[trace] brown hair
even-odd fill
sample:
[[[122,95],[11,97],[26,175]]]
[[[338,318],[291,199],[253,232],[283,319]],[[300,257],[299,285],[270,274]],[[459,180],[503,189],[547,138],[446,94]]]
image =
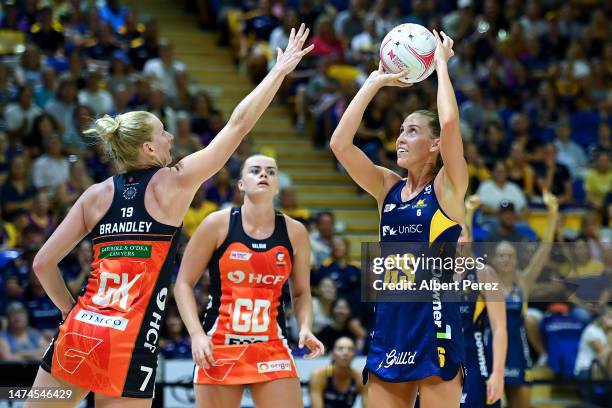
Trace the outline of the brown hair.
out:
[[[412,113],[415,114],[419,114],[428,118],[428,125],[431,131],[432,139],[436,139],[440,138],[441,128],[439,118],[437,113],[429,110],[418,110]],[[440,153],[438,153],[435,164],[430,168],[430,174],[434,176],[440,171],[443,165],[442,157]]]

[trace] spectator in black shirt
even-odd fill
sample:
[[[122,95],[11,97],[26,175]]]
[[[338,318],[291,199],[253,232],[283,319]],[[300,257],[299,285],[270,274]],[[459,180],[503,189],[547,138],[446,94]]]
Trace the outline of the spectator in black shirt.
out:
[[[505,159],[508,155],[509,149],[504,139],[505,139],[501,125],[495,122],[491,122],[486,125],[484,131],[484,139],[479,143],[478,148],[480,155],[484,160],[488,168],[492,169],[495,162]]]
[[[544,190],[549,191],[557,197],[560,205],[567,204],[572,201],[572,189],[570,173],[566,166],[558,163],[556,159],[556,147],[552,142],[543,147],[543,160],[534,163],[533,166],[536,174],[535,193],[536,196],[541,196]]]
[[[51,6],[44,6],[40,13],[40,22],[33,25],[30,30],[30,37],[33,43],[36,44],[41,51],[49,55],[56,54],[64,44],[65,40],[62,25],[57,21],[53,21],[53,12]]]
[[[99,27],[98,39],[92,39],[87,45],[87,55],[91,58],[97,60],[103,60],[107,61],[110,60],[114,53],[120,50],[119,46],[115,38],[110,23],[102,22]]]
[[[30,211],[33,205],[33,201],[37,191],[29,181],[26,172],[26,165],[23,157],[18,156],[12,159],[10,164],[8,177],[0,192],[0,201],[2,205],[3,212],[2,217],[9,222],[15,221],[18,216],[23,215],[25,211]]]
[[[354,340],[358,351],[362,351],[364,346],[367,333],[358,319],[352,317],[351,312],[351,307],[348,301],[344,298],[337,298],[332,305],[332,323],[326,326],[316,335],[325,346],[325,350],[331,350],[336,340],[342,337],[348,337]]]
[[[505,241],[514,242],[535,241],[537,237],[533,231],[526,227],[519,229],[516,227],[517,215],[515,211],[514,204],[509,201],[505,200],[500,203],[498,215],[498,227],[487,236],[486,241],[495,242]]]

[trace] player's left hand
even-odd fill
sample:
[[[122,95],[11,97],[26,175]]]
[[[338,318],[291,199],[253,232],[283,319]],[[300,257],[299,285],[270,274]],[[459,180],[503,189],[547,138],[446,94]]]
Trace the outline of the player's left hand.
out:
[[[311,331],[306,329],[302,329],[299,334],[299,348],[307,347],[311,352],[303,358],[310,359],[315,358],[323,355],[325,350],[324,351],[324,346],[314,335]]]
[[[436,30],[432,30],[437,42],[437,46],[435,51],[434,58],[436,65],[440,63],[445,63],[454,55],[454,51],[452,49],[454,41],[442,31],[439,34]]]
[[[493,372],[487,381],[486,385],[487,391],[487,404],[491,405],[498,401],[502,396],[504,389],[504,377],[503,373],[497,373]]]

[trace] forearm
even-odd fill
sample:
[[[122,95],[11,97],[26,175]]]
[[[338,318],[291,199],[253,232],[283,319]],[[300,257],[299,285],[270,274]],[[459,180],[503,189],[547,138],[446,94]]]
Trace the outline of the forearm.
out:
[[[300,295],[294,297],[294,302],[295,314],[300,330],[304,329],[311,330],[312,328],[312,299],[310,291],[306,291]]]
[[[359,130],[365,110],[370,102],[376,94],[380,88],[371,83],[366,82],[359,90],[343,115],[331,138],[330,145],[335,152],[340,151],[352,145],[355,134]]]
[[[187,330],[192,338],[196,335],[204,333],[204,331],[198,315],[197,306],[194,294],[194,288],[185,282],[177,281],[174,288],[174,296],[179,312]]]
[[[542,242],[548,243],[552,243],[554,240],[555,232],[557,228],[558,208],[553,208],[555,209],[550,209],[548,214],[546,227],[542,237]]]
[[[505,327],[497,327],[493,329],[493,373],[497,373],[503,375],[505,367],[505,363],[507,351],[507,333]]]
[[[34,269],[36,275],[45,291],[57,308],[61,311],[63,316],[65,317],[73,306],[75,301],[66,284],[57,265],[40,267]]]
[[[438,62],[436,68],[438,81],[437,104],[439,118],[442,126],[455,123],[458,127],[459,117],[459,113],[454,91],[450,79],[448,71],[447,64],[442,62]]]

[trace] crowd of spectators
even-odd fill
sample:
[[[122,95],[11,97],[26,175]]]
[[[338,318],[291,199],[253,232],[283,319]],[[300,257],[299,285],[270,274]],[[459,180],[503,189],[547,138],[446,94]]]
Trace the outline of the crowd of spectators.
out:
[[[238,62],[257,83],[274,63],[275,49],[286,45],[290,28],[304,21],[312,30],[310,41],[317,46],[281,88],[281,99],[293,108],[296,129],[311,136],[315,147],[324,148],[346,106],[372,69],[376,69],[380,39],[397,24],[411,22],[442,30],[454,38],[456,56],[448,62],[461,114],[461,125],[470,176],[470,193],[479,194],[481,204],[474,225],[475,240],[537,241],[537,235],[527,221],[546,189],[556,194],[563,210],[581,210],[585,214],[577,230],[559,227],[558,240],[584,242],[585,258],[571,267],[577,274],[609,276],[612,202],[611,131],[612,120],[612,45],[608,21],[611,11],[608,2],[589,1],[487,0],[416,0],[411,2],[351,0],[197,1],[202,27],[219,31],[221,44],[231,47]],[[100,146],[92,144],[84,133],[95,117],[138,109],[153,112],[175,136],[174,152],[177,159],[206,146],[224,125],[224,117],[208,94],[192,84],[187,67],[174,56],[173,44],[159,36],[156,20],[140,18],[137,10],[124,7],[117,1],[54,1],[52,7],[35,0],[1,0],[0,35],[0,360],[30,360],[39,356],[62,318],[32,272],[32,258],[78,197],[89,185],[103,180],[118,171]],[[353,337],[360,353],[368,351],[369,305],[360,303],[360,269],[350,263],[350,243],[336,232],[334,213],[299,206],[288,175],[282,173],[279,209],[307,223],[311,232],[314,329],[330,351],[337,337]],[[436,76],[405,90],[383,88],[369,106],[354,142],[376,163],[395,168],[395,140],[404,117],[413,110],[436,107]],[[242,203],[236,184],[241,162],[255,150],[247,138],[226,166],[197,192],[184,221],[184,238],[177,258],[200,221],[213,210]],[[171,300],[159,347],[166,358],[190,357],[189,338]],[[85,240],[59,265],[72,293],[78,295],[89,273],[92,245]],[[598,326],[583,333],[612,348],[609,318],[597,318],[599,311],[591,304],[590,314],[580,322]],[[207,274],[196,289],[201,314],[208,303]],[[599,355],[590,342],[580,345],[581,357]],[[297,328],[289,321],[290,344],[295,345]],[[593,266],[593,258],[605,267]]]

